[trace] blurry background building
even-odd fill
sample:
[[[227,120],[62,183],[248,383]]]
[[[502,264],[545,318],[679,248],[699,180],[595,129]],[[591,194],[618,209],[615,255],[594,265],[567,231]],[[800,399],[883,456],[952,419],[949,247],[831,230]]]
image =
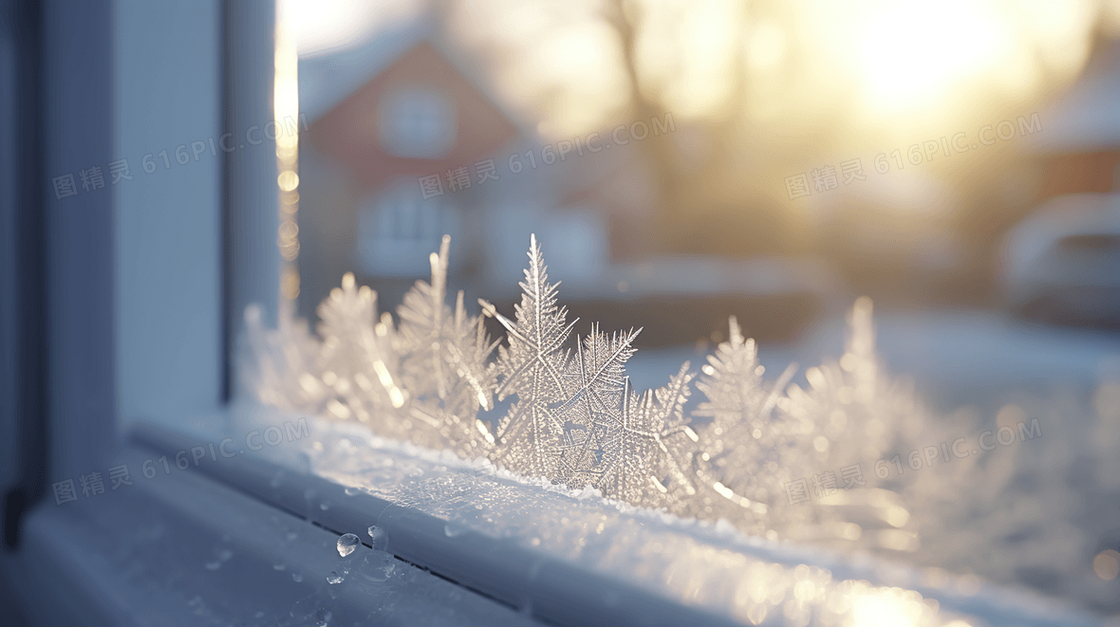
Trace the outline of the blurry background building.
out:
[[[300,108],[310,124],[300,145],[300,311],[307,316],[347,270],[379,291],[385,311],[428,269],[427,259],[444,233],[452,235],[452,275],[456,286],[505,306],[514,297],[529,233],[539,234],[555,277],[586,314],[622,325],[641,309],[648,321],[644,342],[666,344],[705,338],[726,314],[737,313],[754,336],[791,337],[824,312],[836,312],[858,294],[870,294],[880,305],[1003,308],[1007,234],[1044,201],[1064,194],[1115,190],[1120,153],[1118,15],[1116,2],[942,3],[729,1],[705,3],[596,0],[542,3],[397,0],[376,11],[342,0],[323,4],[287,0],[285,13],[300,49]]]

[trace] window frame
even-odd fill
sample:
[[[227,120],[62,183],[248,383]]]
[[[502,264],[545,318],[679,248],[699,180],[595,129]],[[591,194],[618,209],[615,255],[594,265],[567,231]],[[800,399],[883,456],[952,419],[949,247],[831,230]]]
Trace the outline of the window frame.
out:
[[[0,0],[0,40],[4,80],[0,134],[15,141],[5,142],[0,154],[0,202],[0,331],[0,378],[7,393],[0,398],[0,420],[11,440],[3,445],[6,464],[0,467],[0,513],[3,517],[3,546],[10,551],[20,543],[20,519],[42,495],[47,462],[46,393],[46,274],[46,228],[45,205],[39,182],[46,179],[42,141],[43,114],[42,57],[43,28],[41,11],[30,3]]]

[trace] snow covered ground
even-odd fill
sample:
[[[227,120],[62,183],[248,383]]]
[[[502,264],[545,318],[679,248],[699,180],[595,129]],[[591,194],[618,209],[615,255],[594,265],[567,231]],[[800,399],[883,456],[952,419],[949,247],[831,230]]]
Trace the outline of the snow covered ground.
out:
[[[877,309],[875,313],[876,351],[892,374],[914,378],[919,392],[946,411],[968,403],[986,403],[1011,390],[1068,387],[1086,389],[1096,385],[1102,377],[1120,378],[1120,334],[1028,323],[997,312],[977,310],[905,311]],[[802,369],[819,364],[823,357],[837,357],[842,353],[847,328],[841,314],[822,319],[794,343],[759,345],[759,360],[774,378],[790,363],[798,363]],[[663,349],[646,349],[638,352],[628,364],[628,372],[636,389],[660,386],[684,359],[700,364],[711,348],[680,346]]]

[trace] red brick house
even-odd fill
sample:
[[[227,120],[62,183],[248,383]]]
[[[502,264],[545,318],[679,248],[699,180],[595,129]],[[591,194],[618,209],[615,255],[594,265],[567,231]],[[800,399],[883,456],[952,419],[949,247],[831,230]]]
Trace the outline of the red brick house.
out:
[[[392,293],[392,277],[406,284],[429,273],[428,256],[445,232],[453,235],[453,247],[461,250],[472,212],[477,210],[478,197],[472,191],[480,176],[480,164],[524,133],[489,92],[480,72],[460,51],[451,50],[431,24],[423,21],[380,34],[358,48],[300,61],[300,106],[310,125],[300,141],[300,270],[304,302],[316,304],[347,270],[382,280],[379,287]],[[453,261],[462,263],[465,255],[455,252]]]

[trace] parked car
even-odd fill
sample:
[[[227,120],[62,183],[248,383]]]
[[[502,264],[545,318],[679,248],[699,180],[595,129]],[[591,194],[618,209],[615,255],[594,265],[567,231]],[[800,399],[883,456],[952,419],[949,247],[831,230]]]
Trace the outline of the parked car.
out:
[[[1063,195],[1048,202],[1008,233],[1002,251],[1002,285],[1007,304],[1015,314],[1042,321],[1120,328],[1120,193]]]

